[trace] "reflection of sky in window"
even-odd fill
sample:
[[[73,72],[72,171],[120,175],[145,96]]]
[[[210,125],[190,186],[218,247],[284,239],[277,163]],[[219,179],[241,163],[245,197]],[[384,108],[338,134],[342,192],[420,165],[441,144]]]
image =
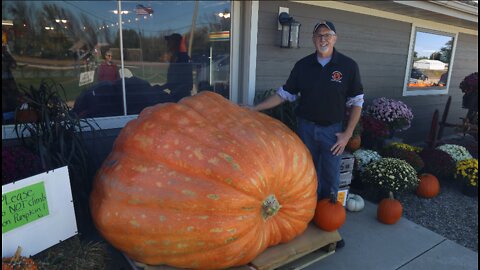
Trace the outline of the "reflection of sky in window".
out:
[[[140,1],[122,1],[122,9],[131,12],[126,15],[122,15],[122,18],[125,22],[124,29],[140,29],[146,35],[153,35],[166,30],[176,31],[182,33],[190,30],[192,18],[194,11],[195,1],[148,1],[144,2]],[[113,14],[112,10],[117,9],[117,2],[89,2],[77,1],[73,4],[84,10],[96,15],[95,17],[107,20],[108,23],[116,23],[118,20],[118,15]],[[200,27],[206,24],[205,19],[213,14],[225,11],[230,9],[230,1],[224,1],[216,2],[210,1],[199,1],[199,4],[196,25]],[[144,15],[136,15],[135,10],[137,4],[141,4],[145,7],[151,7],[154,12],[152,17],[147,15],[145,20]],[[131,22],[128,23],[129,18]]]
[[[122,10],[126,10],[131,13],[121,16],[124,22],[123,29],[129,29],[140,30],[146,35],[154,35],[164,31],[172,31],[182,33],[188,32],[190,29],[195,5],[195,1],[122,1]],[[30,6],[33,5],[38,9],[42,7],[43,3],[50,4],[55,4],[70,11],[77,16],[81,13],[86,15],[92,22],[96,22],[97,26],[102,26],[104,23],[109,25],[114,24],[116,30],[116,24],[118,21],[118,15],[114,14],[112,11],[117,9],[117,1],[31,1],[26,5]],[[199,1],[198,11],[196,23],[197,28],[208,25],[207,19],[213,15],[226,10],[230,12],[230,1]],[[136,15],[135,10],[137,4],[152,8],[154,12],[152,16],[146,15],[146,19],[141,15]]]
[[[418,57],[424,57],[422,56],[428,57],[434,52],[438,52],[441,48],[445,46],[446,43],[452,39],[452,37],[422,32],[418,31],[416,36],[415,45],[415,50],[418,54]]]

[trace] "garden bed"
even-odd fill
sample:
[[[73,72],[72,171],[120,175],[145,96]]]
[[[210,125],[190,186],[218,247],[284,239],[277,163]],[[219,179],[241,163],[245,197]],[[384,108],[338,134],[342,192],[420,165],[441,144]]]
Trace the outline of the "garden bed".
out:
[[[413,192],[409,192],[396,194],[396,198],[403,204],[403,217],[463,246],[472,250],[478,253],[478,197],[470,197],[463,194],[460,185],[453,177],[445,180],[440,179],[440,193],[435,197],[430,199],[420,198]],[[443,143],[455,144],[467,147],[474,158],[478,158],[478,143],[470,136],[454,136],[443,140]],[[379,194],[378,190],[359,187],[352,187],[350,191],[355,194],[359,194],[366,199],[374,203],[378,203],[380,198],[386,194]]]

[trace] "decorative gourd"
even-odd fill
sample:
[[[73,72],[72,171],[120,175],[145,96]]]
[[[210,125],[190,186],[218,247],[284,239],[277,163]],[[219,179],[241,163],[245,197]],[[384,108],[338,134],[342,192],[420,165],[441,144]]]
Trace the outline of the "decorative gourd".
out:
[[[12,257],[2,258],[2,270],[36,270],[39,268],[33,259],[21,256],[22,247],[18,247],[14,256]]]
[[[160,104],[143,110],[137,119],[130,121],[122,130],[115,141],[113,149],[97,173],[90,199],[90,205],[94,223],[104,238],[135,261],[152,265],[165,264],[181,268],[199,269],[221,269],[248,263],[269,246],[290,241],[305,230],[315,211],[317,183],[315,169],[308,150],[294,132],[280,122],[264,114],[239,107],[214,92],[203,91],[195,96],[182,99],[179,103]]]
[[[347,196],[346,206],[347,210],[354,212],[361,211],[364,207],[365,203],[363,199],[360,195],[349,193]]]
[[[421,197],[428,198],[432,198],[436,196],[437,196],[440,191],[440,185],[438,180],[436,176],[430,174],[424,173],[426,174],[421,174],[419,177],[420,181],[416,191],[416,194]]]
[[[349,140],[346,146],[347,150],[353,152],[357,150],[361,147],[361,136],[359,135],[355,135],[357,136],[352,136]]]
[[[379,204],[377,210],[377,219],[381,222],[385,224],[395,224],[401,218],[403,210],[403,208],[401,204],[398,200],[394,199],[393,194],[391,191],[389,194],[389,198],[384,198]]]
[[[320,200],[317,204],[313,220],[316,225],[323,230],[328,231],[334,231],[341,227],[344,223],[346,219],[346,212],[342,204],[336,200],[334,195],[331,195],[331,197]]]

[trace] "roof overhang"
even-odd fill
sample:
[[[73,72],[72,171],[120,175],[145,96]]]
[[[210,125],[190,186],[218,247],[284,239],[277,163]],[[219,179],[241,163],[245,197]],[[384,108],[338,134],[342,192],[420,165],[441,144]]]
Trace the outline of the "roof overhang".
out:
[[[460,1],[340,1],[342,2],[350,4],[384,11],[430,21],[464,28],[478,31],[478,7],[470,5]]]

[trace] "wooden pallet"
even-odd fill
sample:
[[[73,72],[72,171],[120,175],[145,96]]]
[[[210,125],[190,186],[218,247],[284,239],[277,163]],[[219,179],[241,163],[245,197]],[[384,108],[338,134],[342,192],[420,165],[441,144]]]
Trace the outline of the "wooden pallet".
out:
[[[334,253],[337,241],[342,239],[337,231],[331,232],[326,232],[311,224],[310,224],[304,233],[288,243],[282,244],[268,248],[247,265],[237,267],[229,268],[229,270],[271,270],[275,269],[282,270],[287,270],[302,269]],[[154,266],[148,265],[130,260],[126,255],[127,260],[131,265],[133,270],[178,270],[180,269],[164,265]]]

